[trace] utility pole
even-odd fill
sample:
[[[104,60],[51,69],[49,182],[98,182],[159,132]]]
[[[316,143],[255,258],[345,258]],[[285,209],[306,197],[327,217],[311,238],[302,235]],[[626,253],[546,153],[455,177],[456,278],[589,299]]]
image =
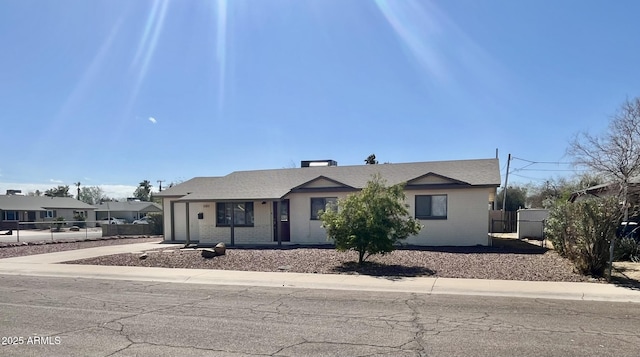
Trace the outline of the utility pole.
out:
[[[162,182],[165,182],[165,180],[157,180],[157,181],[159,184],[159,192],[163,191],[162,190]]]
[[[508,178],[510,166],[511,154],[508,154],[508,159],[506,172],[505,183],[503,190],[503,194],[502,217],[504,230],[506,230],[506,204],[507,192]]]

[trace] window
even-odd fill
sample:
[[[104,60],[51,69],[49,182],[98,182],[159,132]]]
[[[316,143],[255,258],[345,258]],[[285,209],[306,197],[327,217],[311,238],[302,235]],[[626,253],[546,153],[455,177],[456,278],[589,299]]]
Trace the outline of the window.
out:
[[[57,215],[55,210],[48,210],[44,211],[40,211],[40,217],[41,219],[50,218],[55,218]]]
[[[331,209],[335,209],[337,204],[337,197],[328,197],[324,198],[311,198],[311,220],[319,220],[318,213],[321,210]],[[326,206],[329,205],[329,207]]]
[[[15,211],[4,211],[4,220],[10,221],[17,220],[18,220],[18,213]]]
[[[416,195],[415,198],[415,217],[418,219],[447,219],[447,195]]]
[[[245,226],[250,227],[254,225],[254,217],[253,202],[248,202],[234,203],[229,202],[229,203],[216,203],[217,218],[216,221],[217,226],[231,226],[231,218],[234,217],[234,226]]]

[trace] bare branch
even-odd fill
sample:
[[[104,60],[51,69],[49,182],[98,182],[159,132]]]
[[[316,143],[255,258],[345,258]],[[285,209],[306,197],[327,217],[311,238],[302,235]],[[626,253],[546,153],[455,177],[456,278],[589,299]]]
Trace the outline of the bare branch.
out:
[[[630,178],[640,175],[640,97],[632,100],[626,100],[611,118],[607,131],[599,136],[593,136],[589,133],[583,132],[576,135],[570,144],[568,152],[574,159],[575,164],[589,168],[621,183],[628,183]]]

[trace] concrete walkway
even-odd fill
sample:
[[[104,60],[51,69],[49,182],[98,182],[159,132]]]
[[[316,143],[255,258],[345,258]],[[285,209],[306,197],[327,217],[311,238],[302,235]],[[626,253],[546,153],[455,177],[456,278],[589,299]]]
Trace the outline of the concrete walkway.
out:
[[[158,268],[61,264],[61,262],[113,254],[138,252],[166,247],[171,248],[177,246],[157,243],[138,243],[133,244],[98,247],[28,256],[0,259],[0,274],[101,279],[147,281],[175,283],[222,285],[232,285],[318,289],[403,292],[426,294],[442,294],[516,297],[579,300],[629,302],[640,303],[640,290],[601,283],[532,282],[518,281],[419,277],[407,278],[375,277],[363,275],[315,274],[277,272],[255,272],[197,269]]]

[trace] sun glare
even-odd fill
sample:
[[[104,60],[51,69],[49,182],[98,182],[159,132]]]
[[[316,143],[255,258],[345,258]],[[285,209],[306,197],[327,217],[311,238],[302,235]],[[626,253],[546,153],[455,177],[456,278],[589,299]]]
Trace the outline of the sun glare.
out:
[[[225,92],[225,88],[227,45],[227,0],[217,0],[216,23],[216,62],[218,73],[218,107],[220,111],[222,110]]]
[[[153,5],[146,19],[143,33],[137,46],[137,51],[130,68],[135,79],[134,84],[127,107],[127,113],[131,110],[134,102],[138,95],[141,85],[144,80],[149,67],[149,63],[155,52],[159,36],[162,31],[169,3],[169,0],[158,0],[153,2]]]

